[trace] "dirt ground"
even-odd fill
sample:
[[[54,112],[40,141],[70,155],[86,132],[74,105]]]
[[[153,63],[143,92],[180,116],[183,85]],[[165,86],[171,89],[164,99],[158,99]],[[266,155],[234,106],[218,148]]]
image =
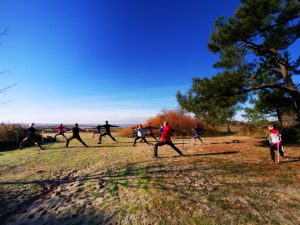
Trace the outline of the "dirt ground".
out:
[[[78,141],[70,142],[70,148],[64,148],[64,141],[45,145],[46,150],[42,151],[33,146],[23,150],[5,151],[0,152],[0,224],[20,225],[33,224],[168,224],[300,224],[300,146],[285,146],[285,150],[289,157],[278,164],[271,164],[268,146],[264,139],[234,136],[204,138],[204,144],[198,142],[194,146],[191,139],[174,139],[174,143],[184,152],[185,156],[180,157],[169,146],[159,147],[159,158],[153,158],[153,147],[139,142],[136,147],[132,147],[132,138],[118,138],[119,142],[114,143],[107,137],[101,145],[97,145],[97,139],[86,133],[84,139],[90,147],[85,149]]]

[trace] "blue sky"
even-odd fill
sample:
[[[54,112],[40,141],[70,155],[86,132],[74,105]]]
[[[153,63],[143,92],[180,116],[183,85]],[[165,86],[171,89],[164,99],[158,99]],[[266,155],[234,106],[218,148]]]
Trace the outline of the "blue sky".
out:
[[[6,100],[11,102],[0,105],[0,121],[20,122],[67,123],[94,123],[103,122],[107,119],[113,123],[131,123],[142,122],[149,117],[157,114],[160,110],[177,107],[176,92],[186,90],[191,86],[192,77],[210,76],[216,72],[212,66],[218,57],[207,50],[208,39],[216,18],[221,15],[230,16],[240,2],[236,0],[225,1],[221,0],[200,1],[196,0],[183,1],[171,0],[81,0],[74,1],[42,0],[0,0],[0,30],[9,27],[7,35],[0,37],[0,69],[10,71],[0,76],[2,88],[5,84],[18,83],[14,87],[8,90],[6,95],[0,95],[0,102]]]

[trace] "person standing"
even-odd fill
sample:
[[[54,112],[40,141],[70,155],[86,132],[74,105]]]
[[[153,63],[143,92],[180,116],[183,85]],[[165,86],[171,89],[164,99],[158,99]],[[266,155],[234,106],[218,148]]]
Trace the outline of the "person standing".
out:
[[[114,141],[117,142],[117,141],[111,134],[110,128],[113,127],[120,127],[115,125],[111,125],[107,122],[109,121],[105,121],[105,125],[101,125],[101,128],[102,126],[105,130],[106,131],[99,136],[99,140],[98,144],[101,144],[102,140],[102,136],[103,137],[107,135]]]
[[[161,133],[161,140],[157,142],[154,146],[154,157],[157,158],[158,156],[158,146],[168,145],[174,149],[180,156],[183,156],[183,154],[173,143],[171,139],[172,132],[172,128],[168,125],[168,121],[165,121],[160,129]]]
[[[134,142],[133,146],[137,145],[136,144],[136,141],[140,139],[142,140],[149,145],[148,141],[145,139],[145,130],[141,124],[134,130],[137,132],[137,138],[136,136]]]
[[[72,139],[76,139],[80,142],[86,147],[88,147],[88,145],[86,145],[86,144],[81,138],[79,133],[80,131],[84,131],[84,130],[78,127],[78,123],[77,123],[74,125],[76,126],[69,130],[72,130],[72,135],[71,137],[67,139],[66,147],[70,146],[69,145],[69,143]]]
[[[65,130],[65,126],[64,128],[63,124],[59,124],[61,125],[56,128],[54,129],[56,129],[58,133],[54,136],[54,141],[56,141],[56,137],[59,135],[62,135],[67,141],[67,138],[64,134]]]
[[[283,158],[286,158],[285,153],[283,150],[282,139],[281,141],[281,136],[280,132],[276,128],[274,125],[270,124],[268,127],[269,133],[270,152],[271,158],[271,162],[274,163],[275,163],[275,150],[277,150],[279,151],[279,155]],[[279,162],[279,157],[278,160],[277,158],[278,162]]]
[[[40,135],[37,134],[38,130],[34,128],[35,124],[34,123],[30,123],[32,124],[26,129],[27,136],[21,141],[19,149],[21,150],[23,149],[23,145],[26,143],[30,142],[34,144],[40,148],[40,150],[44,150],[44,149],[40,144]]]
[[[204,144],[204,143],[201,138],[200,136],[200,132],[201,130],[205,130],[206,129],[202,129],[198,123],[194,129],[193,127],[194,136],[193,143],[195,146],[196,142],[197,139],[201,141],[202,144]]]
[[[99,133],[100,136],[101,134],[101,126],[99,124],[95,127],[95,131],[93,133],[93,139],[95,135],[97,133]]]

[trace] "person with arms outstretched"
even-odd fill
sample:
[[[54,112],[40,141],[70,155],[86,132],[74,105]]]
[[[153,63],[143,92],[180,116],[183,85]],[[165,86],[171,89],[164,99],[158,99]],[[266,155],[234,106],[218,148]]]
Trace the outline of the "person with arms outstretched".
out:
[[[101,126],[99,124],[95,127],[95,131],[93,133],[93,139],[94,137],[97,132],[100,136],[101,134]]]
[[[159,129],[156,127],[152,127],[150,121],[147,127],[144,128],[149,130],[148,131],[147,134],[148,132],[148,136],[149,136],[156,140],[157,141],[159,140],[155,137],[153,132],[152,129]]]
[[[61,124],[59,124],[61,125],[56,128],[54,129],[56,129],[58,133],[54,136],[54,141],[56,141],[56,137],[59,135],[62,135],[67,141],[67,137],[64,135],[65,129],[65,127]]]
[[[44,149],[40,144],[40,135],[37,134],[38,130],[34,128],[35,124],[33,122],[26,130],[27,136],[21,141],[19,149],[22,150],[24,144],[30,142],[34,144],[40,148],[40,150],[44,150]]]
[[[157,151],[158,153],[158,146],[168,145],[174,149],[180,156],[183,156],[183,154],[173,143],[171,139],[172,132],[172,128],[168,125],[168,121],[165,121],[160,129],[161,133],[161,140],[157,142],[154,146],[154,157],[157,158],[158,156]]]
[[[78,123],[77,123],[74,125],[76,126],[71,129],[68,130],[72,130],[72,135],[71,137],[67,139],[66,147],[70,146],[69,145],[69,143],[72,139],[76,139],[80,142],[86,147],[88,147],[85,142],[81,139],[79,132],[81,131],[85,131],[84,130],[78,127]]]
[[[105,121],[105,125],[101,125],[101,128],[102,126],[105,130],[106,131],[99,136],[99,140],[98,144],[101,144],[102,140],[102,136],[103,137],[107,135],[114,141],[117,142],[117,141],[111,134],[110,128],[113,127],[120,127],[115,125],[111,125],[107,122],[109,121]]]
[[[149,145],[148,141],[145,139],[145,128],[142,128],[144,127],[140,124],[135,130],[137,133],[137,138],[136,136],[134,142],[133,146],[137,145],[136,144],[136,141],[140,139],[142,140]]]
[[[201,138],[200,135],[200,131],[203,130],[205,131],[206,130],[205,128],[201,128],[199,124],[198,123],[194,129],[193,127],[194,136],[193,143],[195,146],[196,142],[197,139],[201,141],[202,144],[204,144],[204,143]]]

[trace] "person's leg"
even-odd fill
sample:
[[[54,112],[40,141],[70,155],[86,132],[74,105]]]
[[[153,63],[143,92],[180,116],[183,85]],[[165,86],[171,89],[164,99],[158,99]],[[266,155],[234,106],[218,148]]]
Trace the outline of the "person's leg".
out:
[[[67,138],[64,133],[60,134],[67,140]]]
[[[140,137],[136,137],[134,141],[133,147],[134,146],[136,145],[136,142],[139,138],[140,140]]]
[[[198,138],[202,143],[203,144],[204,143],[199,135]]]
[[[40,144],[39,140],[35,139],[37,140],[32,140],[32,141],[36,146],[40,148],[40,150],[44,150],[44,149]]]
[[[98,144],[101,144],[102,140],[102,137],[107,135],[107,133],[104,133],[99,136],[99,140]]]
[[[117,142],[117,140],[110,134],[112,133],[108,133],[108,135],[113,141]]]
[[[154,157],[158,157],[158,153],[157,155],[158,151],[158,146],[162,146],[166,144],[165,142],[159,141],[154,145]]]
[[[281,143],[279,146],[279,152],[281,157],[285,158],[285,152],[283,151],[283,147]]]
[[[80,136],[77,136],[76,139],[80,142],[86,147],[88,147],[84,141],[82,140]]]
[[[145,143],[149,145],[149,142],[144,138],[146,137],[142,137],[142,139]]]
[[[270,153],[272,162],[275,162],[275,150],[273,146],[270,146]]]
[[[159,141],[151,132],[150,136],[156,140],[158,142]]]
[[[196,137],[194,137],[193,140],[193,145],[197,144],[196,143]]]
[[[55,133],[54,140],[55,141],[56,141],[56,137],[61,133],[57,133],[56,135]]]
[[[22,149],[24,144],[28,142],[30,138],[29,137],[28,135],[27,137],[25,137],[21,142],[19,147],[21,151],[21,149]]]
[[[174,143],[170,141],[165,143],[167,144],[175,150],[179,155],[183,155],[183,153],[173,144]]]
[[[66,147],[68,147],[70,141],[75,138],[73,135],[71,137],[67,139]]]

